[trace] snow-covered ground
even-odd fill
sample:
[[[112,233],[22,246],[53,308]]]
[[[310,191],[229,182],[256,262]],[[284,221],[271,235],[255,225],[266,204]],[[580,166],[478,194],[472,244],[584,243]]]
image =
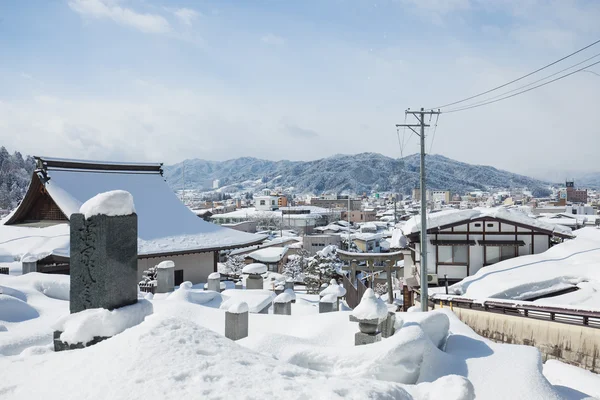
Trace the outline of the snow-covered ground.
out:
[[[475,299],[493,298],[498,299],[525,300],[571,288],[577,288],[576,291],[562,295],[538,300],[535,302],[551,305],[575,307],[579,309],[600,310],[600,230],[592,226],[575,231],[576,238],[554,246],[544,253],[509,259],[481,269],[475,274],[450,287],[449,293]]]
[[[533,347],[499,344],[483,339],[462,323],[447,309],[425,313],[417,312],[397,313],[396,334],[375,344],[354,347],[354,335],[358,330],[357,323],[349,321],[349,311],[318,314],[318,296],[298,293],[290,316],[267,314],[249,314],[249,337],[235,342],[224,337],[225,311],[219,308],[226,296],[185,285],[171,294],[147,295],[142,305],[144,315],[151,312],[142,322],[96,345],[80,350],[53,353],[51,342],[53,328],[60,319],[68,315],[69,277],[33,273],[23,276],[0,276],[0,372],[0,399],[132,399],[141,398],[179,399],[183,398],[398,399],[581,399],[589,395],[599,395],[600,377],[577,368],[554,362],[542,366],[540,353]],[[116,318],[120,328],[132,323],[133,319],[104,313],[91,313],[93,321],[109,324]]]

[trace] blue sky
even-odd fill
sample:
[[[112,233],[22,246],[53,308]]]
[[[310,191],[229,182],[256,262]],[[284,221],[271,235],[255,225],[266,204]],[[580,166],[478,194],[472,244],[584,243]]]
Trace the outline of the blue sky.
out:
[[[379,152],[396,158],[401,154],[393,124],[404,122],[403,109],[435,106],[468,96],[519,76],[600,38],[600,2],[593,0],[412,0],[380,1],[345,0],[295,1],[273,0],[243,1],[76,0],[0,1],[0,141],[11,150],[64,157],[174,162],[193,157],[222,160],[245,155],[271,159],[314,159],[338,153]],[[598,144],[600,78],[588,73],[578,75],[510,101],[461,113],[442,115],[431,152],[468,162],[487,164],[524,173],[548,170],[593,170]],[[402,151],[404,155],[417,151],[414,137]],[[570,63],[600,52],[599,45]],[[564,151],[567,143],[574,151]]]

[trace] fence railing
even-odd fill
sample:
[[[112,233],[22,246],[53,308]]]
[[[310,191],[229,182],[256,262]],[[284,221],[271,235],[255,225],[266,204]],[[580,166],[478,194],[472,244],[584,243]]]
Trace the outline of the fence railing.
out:
[[[156,285],[155,285],[152,283],[140,283],[138,284],[141,292],[151,293],[154,294],[156,290]]]
[[[356,286],[351,282],[349,278],[344,275],[343,278],[343,285],[346,290],[346,302],[349,308],[355,308],[359,304],[362,297],[367,288],[361,280],[357,279],[356,282]]]
[[[550,307],[531,304],[518,304],[500,301],[486,300],[481,302],[466,298],[435,298],[431,301],[437,306],[444,306],[462,308],[466,308],[480,311],[505,314],[527,318],[545,320],[574,325],[581,325],[600,329],[600,312],[559,307]]]

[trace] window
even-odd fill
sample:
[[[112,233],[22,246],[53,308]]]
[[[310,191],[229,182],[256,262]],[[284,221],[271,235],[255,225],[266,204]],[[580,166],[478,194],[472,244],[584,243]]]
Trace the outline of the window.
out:
[[[361,220],[363,220],[363,214],[361,214],[360,217]]]
[[[272,200],[271,203],[271,205],[275,205],[275,200]]]
[[[262,206],[266,205],[266,204],[265,200],[260,200],[260,205]]]
[[[467,264],[468,260],[468,256],[469,246],[438,246],[438,264]]]
[[[485,264],[493,264],[505,260],[516,257],[516,252],[517,246],[486,246],[486,257]]]
[[[493,228],[494,226],[494,224],[492,223],[488,223],[487,226],[489,228]]]
[[[474,227],[481,227],[481,223],[476,223],[475,222]]]

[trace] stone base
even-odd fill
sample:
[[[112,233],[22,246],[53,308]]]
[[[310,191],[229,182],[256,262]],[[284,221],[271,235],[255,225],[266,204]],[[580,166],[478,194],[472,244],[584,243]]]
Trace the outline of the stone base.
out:
[[[244,338],[248,336],[248,328],[249,322],[248,312],[237,314],[226,312],[225,315],[225,336],[232,340],[238,340]]]
[[[319,302],[319,313],[325,313],[337,311],[336,308],[336,303],[333,303]]]
[[[80,349],[91,346],[100,342],[106,339],[108,339],[111,337],[94,336],[91,342],[83,343],[79,343],[71,344],[64,342],[60,340],[60,336],[62,333],[62,331],[54,331],[54,341],[53,339],[54,347],[55,352],[67,350]]]
[[[372,334],[368,334],[360,332],[355,333],[355,346],[370,344],[381,341],[381,334],[380,332]]]
[[[260,275],[256,277],[252,275],[250,275],[246,280],[246,289],[251,290],[252,290],[256,289],[261,290],[264,288],[263,279]]]
[[[274,314],[283,315],[291,315],[291,302],[288,302],[284,303],[274,303]]]

